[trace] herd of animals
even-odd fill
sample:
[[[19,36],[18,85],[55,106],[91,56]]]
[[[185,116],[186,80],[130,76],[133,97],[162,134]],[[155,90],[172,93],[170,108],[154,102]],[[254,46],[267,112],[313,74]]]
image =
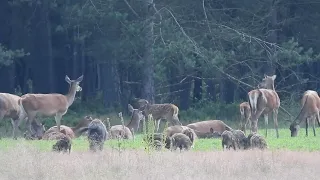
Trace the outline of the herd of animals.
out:
[[[26,122],[27,131],[23,135],[27,139],[58,140],[51,148],[55,151],[71,152],[71,140],[85,134],[89,142],[89,149],[93,151],[102,150],[106,140],[111,139],[134,139],[134,133],[138,131],[141,120],[145,123],[146,117],[153,116],[156,132],[146,135],[143,140],[157,149],[167,148],[171,150],[182,149],[188,150],[194,147],[197,138],[221,138],[222,145],[223,149],[249,149],[256,148],[263,149],[267,148],[267,144],[263,136],[258,134],[258,118],[263,115],[265,122],[265,137],[267,137],[268,115],[272,113],[276,132],[276,137],[279,138],[277,115],[280,107],[280,99],[274,87],[274,82],[277,75],[269,76],[265,75],[258,87],[248,92],[248,96],[249,102],[244,102],[239,105],[240,115],[240,129],[233,129],[221,120],[208,120],[193,123],[183,126],[178,117],[179,109],[176,105],[167,103],[163,104],[152,104],[144,99],[137,100],[137,107],[128,104],[128,109],[131,115],[129,123],[125,126],[123,120],[122,113],[118,113],[122,124],[110,126],[109,118],[103,121],[97,118],[86,116],[81,119],[75,127],[69,127],[65,125],[61,125],[62,116],[67,113],[68,109],[72,104],[75,98],[76,92],[83,90],[79,85],[83,79],[83,75],[73,81],[66,75],[65,80],[69,85],[69,91],[65,95],[56,93],[46,94],[37,94],[29,93],[19,96],[7,93],[0,93],[0,120],[4,118],[10,118],[12,123],[13,129],[12,137],[17,140],[17,132],[22,121]],[[306,124],[306,136],[308,136],[308,125],[311,120],[313,131],[315,137],[315,120],[320,127],[319,115],[320,107],[320,97],[316,91],[308,90],[303,94],[301,102],[301,109],[298,115],[290,126],[291,137],[298,136],[299,126],[303,120]],[[53,115],[57,124],[45,131],[44,127],[37,117],[52,117]],[[161,119],[166,119],[170,125],[161,133],[159,133],[159,127]],[[248,125],[250,128],[250,134],[246,136],[246,129]]]

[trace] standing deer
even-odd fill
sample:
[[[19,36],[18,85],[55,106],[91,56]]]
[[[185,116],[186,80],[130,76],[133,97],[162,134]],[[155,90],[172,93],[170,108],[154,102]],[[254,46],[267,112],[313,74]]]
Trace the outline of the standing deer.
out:
[[[278,95],[274,87],[274,80],[276,79],[276,75],[271,76],[263,75],[265,76],[262,81],[258,86],[258,89],[251,90],[248,94],[249,101],[251,109],[251,131],[253,132],[257,132],[258,130],[258,120],[261,115],[263,115],[265,120],[265,134],[267,138],[268,122],[268,114],[273,113],[274,124],[276,131],[276,137],[279,138],[278,127],[278,123],[277,118],[278,114],[278,110],[280,106],[280,100]]]
[[[308,90],[304,92],[301,102],[301,109],[298,115],[294,121],[290,124],[291,137],[293,137],[297,136],[299,130],[299,126],[302,121],[305,120],[306,124],[305,128],[306,130],[306,136],[308,136],[308,128],[309,122],[311,119],[313,123],[312,125],[314,136],[316,136],[315,125],[315,119],[317,119],[318,124],[320,127],[320,118],[319,114],[320,110],[320,98],[317,92],[312,90]]]
[[[150,104],[147,100],[143,99],[140,99],[139,101],[138,99],[139,109],[143,111],[145,117],[148,117],[149,114],[152,114],[153,117],[156,122],[156,132],[158,132],[161,119],[165,119],[171,123],[173,125],[182,125],[178,117],[179,109],[176,105],[172,104],[164,103],[166,104]]]
[[[250,121],[251,115],[251,110],[249,102],[243,102],[239,105],[240,115],[241,115],[240,122],[240,128],[245,134],[246,132],[246,128],[249,123],[250,130],[251,132],[251,119]]]
[[[13,139],[17,139],[17,130],[19,126],[21,121],[19,120],[20,112],[21,112],[20,109],[18,102],[20,98],[19,96],[7,93],[0,93],[0,120],[4,119],[5,118],[10,118],[13,128],[12,135]]]
[[[123,121],[122,112],[121,114],[119,113],[120,118],[122,123],[122,125],[115,125],[110,128],[110,137],[111,139],[120,138],[129,139],[133,139],[133,132],[138,130],[141,119],[142,121],[145,118],[141,111],[137,109],[135,109],[129,104],[128,103],[128,107],[130,114],[131,112],[131,118],[129,123],[125,126]]]
[[[20,116],[20,120],[28,116],[27,125],[30,134],[32,134],[31,124],[30,123],[34,120],[37,115],[44,116],[48,117],[53,116],[55,117],[56,124],[58,128],[58,131],[60,131],[61,120],[63,115],[67,113],[68,109],[72,104],[75,98],[76,92],[83,90],[78,84],[83,80],[83,74],[75,80],[71,80],[66,74],[65,80],[70,86],[69,91],[66,95],[54,93],[48,94],[31,94],[29,93],[22,96],[21,97],[18,102],[21,110]]]

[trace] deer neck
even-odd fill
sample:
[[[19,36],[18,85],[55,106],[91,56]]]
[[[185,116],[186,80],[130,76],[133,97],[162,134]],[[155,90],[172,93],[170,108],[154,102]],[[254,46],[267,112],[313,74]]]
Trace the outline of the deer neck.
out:
[[[69,90],[68,94],[65,95],[67,99],[68,103],[68,107],[71,106],[74,101],[76,93],[76,84],[72,84],[69,89]]]
[[[139,118],[137,117],[138,116],[133,114],[131,117],[131,119],[129,123],[128,122],[127,126],[131,131],[131,128],[134,128],[135,132],[136,131],[139,125]]]

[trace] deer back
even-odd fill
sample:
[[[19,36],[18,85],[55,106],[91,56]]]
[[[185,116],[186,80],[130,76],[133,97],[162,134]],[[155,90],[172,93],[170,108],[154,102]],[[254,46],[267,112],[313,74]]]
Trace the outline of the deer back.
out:
[[[204,133],[208,133],[212,132],[210,130],[212,127],[213,131],[217,132],[221,134],[226,130],[231,130],[232,128],[225,124],[223,121],[219,120],[208,120],[206,121],[202,121],[194,123],[188,124],[187,127],[188,127],[195,130],[196,134],[199,136],[197,133],[197,132]]]
[[[144,111],[147,117],[150,114],[152,114],[154,119],[166,118],[170,118],[174,115],[178,113],[178,107],[172,104],[151,104],[153,105],[148,104]]]
[[[60,133],[62,131],[66,132],[64,133],[71,138],[75,138],[76,137],[73,131],[70,127],[63,125],[61,125],[60,129]],[[58,130],[57,126],[54,126],[50,128],[44,133],[43,138],[45,139],[50,136],[51,136],[53,132],[58,132]]]
[[[123,137],[125,139],[132,139],[133,137],[132,133],[129,128],[125,126],[124,128],[124,130],[122,125],[115,125],[110,128],[110,135],[112,139],[118,138],[119,137]]]
[[[245,117],[246,118],[250,118],[251,114],[251,110],[249,102],[242,102],[239,106],[240,111],[241,115]]]
[[[26,94],[22,96],[21,97],[21,103],[24,109],[27,113],[30,112],[38,112],[42,114],[43,115],[49,116],[54,115],[57,113],[64,113],[67,111],[68,107],[68,102],[65,96],[61,94]]]

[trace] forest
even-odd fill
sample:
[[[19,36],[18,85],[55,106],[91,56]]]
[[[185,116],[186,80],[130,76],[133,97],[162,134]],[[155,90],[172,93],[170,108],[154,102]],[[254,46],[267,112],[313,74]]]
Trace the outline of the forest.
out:
[[[276,74],[275,87],[283,104],[294,102],[299,103],[303,92],[308,89],[317,91],[320,86],[319,75],[320,61],[320,21],[320,2],[312,0],[261,0],[257,1],[219,0],[160,0],[57,0],[53,1],[37,0],[0,0],[0,92],[16,94],[37,93],[68,93],[68,84],[64,81],[66,74],[73,80],[83,74],[82,88],[73,107],[104,113],[115,111],[126,111],[128,103],[132,103],[135,98],[143,98],[153,103],[175,103],[181,111],[192,111],[198,113],[197,109],[207,106],[207,116],[228,117],[238,113],[238,102],[247,101],[247,92],[256,87],[265,74],[270,75]],[[194,115],[196,119],[203,115]],[[230,107],[235,113],[230,114]]]

